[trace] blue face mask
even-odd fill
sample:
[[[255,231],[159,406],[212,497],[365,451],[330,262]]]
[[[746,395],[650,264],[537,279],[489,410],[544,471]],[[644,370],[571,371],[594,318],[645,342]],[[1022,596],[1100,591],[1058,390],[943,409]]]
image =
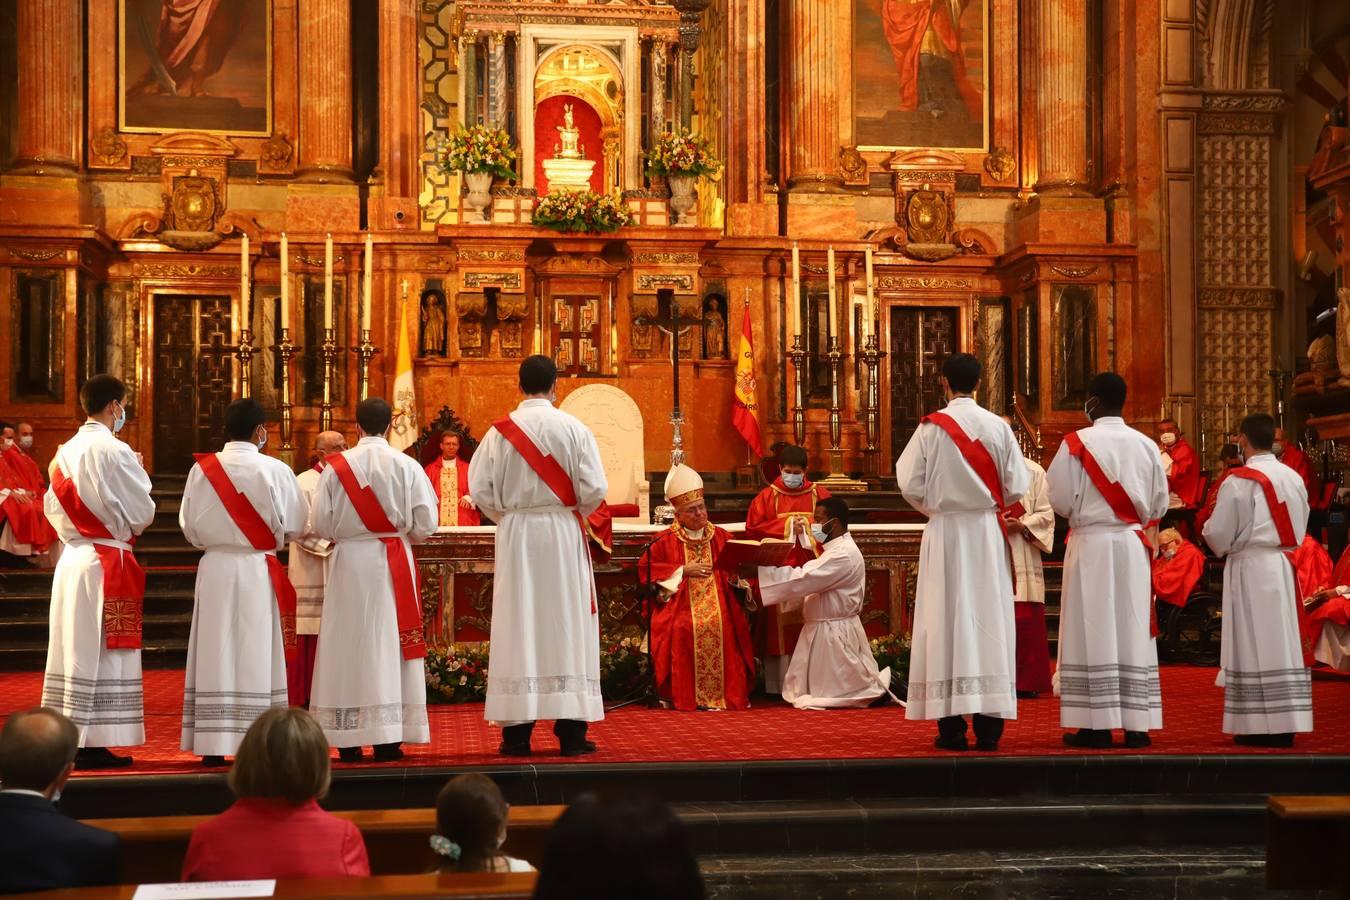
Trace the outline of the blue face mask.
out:
[[[119,403],[120,411],[114,421],[112,428],[113,433],[115,434],[121,431],[126,422],[127,414],[125,406]]]
[[[803,486],[804,480],[804,473],[783,473],[781,477],[786,488],[794,490],[799,489]]]
[[[826,527],[830,522],[822,524],[812,524],[812,534],[818,544],[823,544],[829,539],[829,534]]]

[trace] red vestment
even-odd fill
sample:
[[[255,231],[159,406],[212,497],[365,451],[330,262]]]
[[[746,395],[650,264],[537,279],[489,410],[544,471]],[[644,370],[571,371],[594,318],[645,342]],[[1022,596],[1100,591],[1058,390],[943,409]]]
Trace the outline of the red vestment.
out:
[[[1311,633],[1315,640],[1320,634],[1323,626],[1329,622],[1343,627],[1350,626],[1350,598],[1338,595],[1333,595],[1309,613],[1308,618]],[[1350,546],[1347,546],[1336,563],[1334,569],[1322,586],[1325,589],[1333,589],[1342,586],[1350,586]]]
[[[953,20],[948,4],[930,2],[926,0],[882,0],[881,16],[885,35],[891,49],[897,71],[900,89],[899,110],[916,110],[919,105],[920,56],[924,40],[930,29],[943,47],[949,52],[955,84],[972,118],[982,120],[982,105],[979,92],[970,81],[967,73],[958,23]]]
[[[791,539],[793,518],[802,518],[809,529],[817,502],[832,495],[827,490],[804,479],[802,487],[795,490],[787,488],[780,475],[770,486],[761,490],[748,508],[744,537],[756,540],[767,538]],[[802,627],[801,611],[784,613],[778,606],[765,607],[759,617],[762,625],[756,628],[756,645],[768,656],[790,655],[793,651]],[[783,565],[794,567],[802,565],[819,553],[800,548],[792,551]]]
[[[1199,462],[1196,452],[1183,437],[1179,437],[1172,446],[1164,448],[1172,460],[1172,468],[1168,478],[1169,491],[1177,495],[1186,507],[1194,507],[1199,502],[1197,496],[1200,475]]]
[[[40,473],[36,484],[25,470],[20,468],[12,456],[23,455],[16,447],[0,455],[0,489],[25,490],[32,494],[31,499],[23,500],[13,493],[0,506],[0,523],[8,521],[15,543],[31,545],[35,553],[41,553],[57,539],[56,533],[46,518],[43,507],[45,487],[41,482]]]
[[[1298,447],[1291,445],[1286,445],[1279,459],[1283,463],[1296,471],[1304,481],[1310,503],[1315,503],[1319,497],[1319,480],[1315,475],[1307,457]]]
[[[1202,534],[1206,523],[1213,514],[1216,506],[1220,488],[1231,470],[1225,466],[1217,479],[1210,484],[1204,503],[1197,513],[1195,523],[1195,531],[1197,536]]]
[[[36,461],[16,445],[5,452],[5,458],[18,477],[23,480],[23,487],[40,496],[45,492],[47,486],[46,481]]]
[[[460,526],[476,526],[481,524],[481,516],[477,509],[465,507],[456,502],[458,512],[457,521],[446,521],[446,516],[441,516],[439,522],[441,526],[455,525]],[[437,498],[439,510],[442,502],[441,481],[444,465],[444,458],[438,458],[424,468],[430,479]],[[468,480],[469,463],[458,458],[455,466],[458,485],[457,494],[459,498],[469,495]]]
[[[156,42],[158,54],[167,72],[180,86],[179,94],[186,93],[181,87],[192,76],[202,80],[219,70],[238,35],[243,3],[227,0],[163,0]]]
[[[1301,544],[1290,557],[1296,573],[1296,581],[1298,589],[1298,598],[1300,602],[1316,593],[1330,581],[1333,573],[1333,565],[1329,555],[1316,538],[1307,534]]]
[[[1154,560],[1152,568],[1152,580],[1154,591],[1160,601],[1179,607],[1185,607],[1190,595],[1203,576],[1206,562],[1203,552],[1192,542],[1184,539],[1180,542],[1175,556],[1170,560],[1160,556]]]
[[[754,660],[746,614],[733,593],[730,574],[715,570],[711,576],[697,579],[683,578],[677,591],[664,603],[657,603],[652,615],[650,643],[658,695],[682,711],[703,708],[745,709],[749,704],[749,692],[753,682]],[[689,540],[678,523],[661,535],[651,546],[648,559],[638,561],[639,577],[653,583],[668,579],[685,564],[713,565],[714,558],[730,537],[724,529],[709,524],[704,531],[712,535],[698,541]]]

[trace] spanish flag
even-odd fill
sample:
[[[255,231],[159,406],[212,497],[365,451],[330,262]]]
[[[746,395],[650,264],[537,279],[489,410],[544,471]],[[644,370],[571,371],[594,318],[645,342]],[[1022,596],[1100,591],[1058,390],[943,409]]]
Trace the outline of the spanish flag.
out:
[[[389,441],[390,445],[400,451],[412,445],[419,437],[419,430],[411,349],[408,334],[407,301],[406,297],[401,301],[398,323],[396,366],[393,393],[393,421]]]
[[[756,380],[754,368],[753,339],[748,301],[744,309],[742,328],[737,352],[732,419],[733,426],[756,456],[761,458],[764,454],[760,427],[757,419]]]

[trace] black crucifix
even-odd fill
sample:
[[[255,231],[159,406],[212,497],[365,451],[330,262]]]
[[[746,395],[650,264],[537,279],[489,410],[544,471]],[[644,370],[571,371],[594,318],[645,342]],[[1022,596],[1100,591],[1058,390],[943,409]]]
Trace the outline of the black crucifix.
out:
[[[644,316],[637,319],[638,324],[656,327],[670,338],[673,379],[673,400],[670,420],[673,425],[671,459],[672,466],[684,463],[681,427],[684,422],[680,405],[680,355],[678,343],[679,335],[695,325],[701,324],[702,318],[681,315],[679,300],[672,294],[668,305],[658,302],[658,309],[663,305],[667,306],[665,315],[650,317]]]

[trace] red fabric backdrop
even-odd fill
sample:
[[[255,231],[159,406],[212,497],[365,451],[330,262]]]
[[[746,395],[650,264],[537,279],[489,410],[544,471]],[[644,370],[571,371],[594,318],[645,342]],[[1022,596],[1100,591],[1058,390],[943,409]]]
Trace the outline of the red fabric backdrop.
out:
[[[556,95],[537,104],[535,118],[535,182],[538,193],[542,196],[548,189],[547,177],[544,172],[543,161],[554,156],[555,146],[560,144],[560,135],[556,128],[563,123],[564,105],[573,104],[574,125],[580,132],[579,141],[585,157],[597,162],[591,176],[591,190],[598,192],[603,192],[604,178],[603,141],[601,135],[602,124],[599,114],[586,102],[576,97],[567,95]]]

